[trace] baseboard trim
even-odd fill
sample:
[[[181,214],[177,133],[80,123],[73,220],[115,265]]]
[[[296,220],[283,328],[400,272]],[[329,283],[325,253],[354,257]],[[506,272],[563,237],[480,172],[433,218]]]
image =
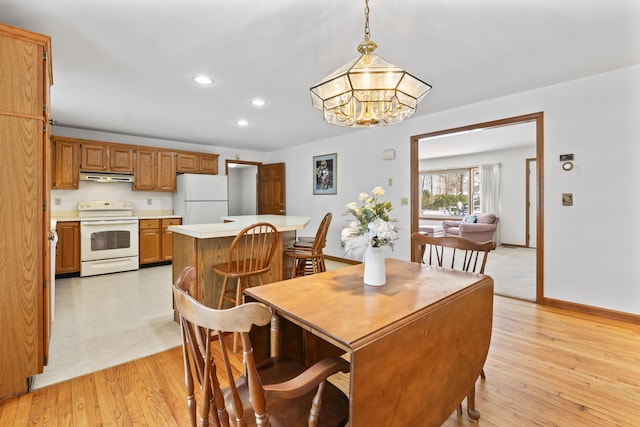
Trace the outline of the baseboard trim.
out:
[[[597,307],[559,300],[550,298],[543,298],[542,305],[553,307],[560,308],[600,317],[636,324],[640,324],[640,315],[638,315]]]
[[[324,255],[324,259],[328,260],[354,265],[359,264],[362,262],[349,259],[334,256],[328,255]]]
[[[519,244],[503,243],[501,243],[501,246],[505,247],[522,248],[529,248],[528,246]]]

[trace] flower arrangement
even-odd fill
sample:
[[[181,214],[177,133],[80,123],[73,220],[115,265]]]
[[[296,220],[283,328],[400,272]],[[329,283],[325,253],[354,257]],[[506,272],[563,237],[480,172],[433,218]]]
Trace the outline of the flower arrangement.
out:
[[[374,187],[371,196],[366,193],[360,193],[358,198],[361,203],[359,207],[356,202],[352,202],[347,205],[347,210],[346,214],[350,214],[354,216],[355,220],[351,222],[347,228],[343,229],[341,236],[342,241],[345,246],[346,253],[357,257],[360,257],[368,246],[376,247],[389,246],[393,249],[393,242],[397,237],[397,227],[392,223],[397,221],[389,218],[389,213],[393,209],[391,202],[382,200],[381,197],[385,194],[385,190],[381,187]]]

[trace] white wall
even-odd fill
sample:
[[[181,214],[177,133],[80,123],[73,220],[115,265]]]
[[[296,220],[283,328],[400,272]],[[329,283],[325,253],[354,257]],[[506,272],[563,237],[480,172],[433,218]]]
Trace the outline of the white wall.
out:
[[[384,128],[368,129],[271,153],[268,161],[286,161],[287,211],[289,215],[305,215],[314,217],[308,229],[313,233],[323,215],[330,210],[334,215],[326,249],[328,255],[343,256],[339,240],[339,230],[350,219],[342,215],[348,202],[355,201],[359,193],[380,185],[386,188],[401,230],[392,257],[410,260],[410,206],[400,206],[400,197],[409,197],[410,186],[409,151],[409,136],[542,111],[544,115],[544,284],[546,297],[640,315],[640,271],[636,266],[640,251],[633,238],[640,236],[640,223],[631,219],[640,209],[637,186],[639,182],[637,168],[640,152],[640,65],[582,79],[410,119],[402,124]],[[312,196],[312,155],[338,153],[337,196]],[[561,169],[558,156],[565,153],[575,153],[575,168],[569,173]],[[562,207],[561,195],[566,192],[574,193],[574,207]],[[396,148],[396,160],[383,161],[380,154],[386,148]],[[427,95],[420,108],[428,108],[429,99]],[[387,185],[390,177],[394,185]]]
[[[84,201],[104,200],[111,201],[127,201],[132,203],[134,211],[173,211],[173,201],[172,197],[174,193],[142,191],[132,191],[132,183],[104,183],[85,181],[80,181],[78,190],[51,190],[52,215],[61,212],[69,213],[77,210],[78,203]],[[56,198],[61,202],[58,206],[56,203]],[[151,204],[147,203],[151,199]]]
[[[463,167],[477,167],[483,164],[496,163],[501,163],[500,208],[500,220],[498,225],[502,243],[526,245],[526,159],[535,157],[535,145],[529,147],[520,147],[511,149],[479,153],[474,154],[425,160],[420,162],[420,170],[430,170],[447,169]],[[439,224],[441,220],[427,222]],[[535,133],[532,137],[535,143]]]

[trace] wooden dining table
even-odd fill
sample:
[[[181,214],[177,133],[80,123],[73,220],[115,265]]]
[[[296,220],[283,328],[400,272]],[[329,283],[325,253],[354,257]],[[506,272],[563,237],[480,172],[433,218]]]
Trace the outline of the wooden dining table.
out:
[[[251,336],[258,357],[268,351],[271,356],[282,355],[299,358],[308,365],[326,356],[340,354],[349,359],[351,364],[349,380],[350,427],[379,426],[440,426],[468,395],[468,415],[475,419],[480,416],[475,407],[475,383],[483,368],[490,344],[493,306],[493,280],[489,276],[458,271],[394,259],[386,259],[386,284],[382,286],[368,286],[363,283],[363,266],[359,264],[323,273],[273,283],[245,290],[245,300],[262,302],[272,308],[273,317],[269,330],[258,330]]]

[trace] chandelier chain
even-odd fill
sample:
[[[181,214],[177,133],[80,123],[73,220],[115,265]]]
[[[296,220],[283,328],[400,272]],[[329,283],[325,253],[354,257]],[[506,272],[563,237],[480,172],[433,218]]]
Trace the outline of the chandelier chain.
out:
[[[369,41],[370,39],[369,17],[369,15],[370,10],[368,4],[370,0],[365,0],[365,27],[364,31],[365,35],[365,41]]]

